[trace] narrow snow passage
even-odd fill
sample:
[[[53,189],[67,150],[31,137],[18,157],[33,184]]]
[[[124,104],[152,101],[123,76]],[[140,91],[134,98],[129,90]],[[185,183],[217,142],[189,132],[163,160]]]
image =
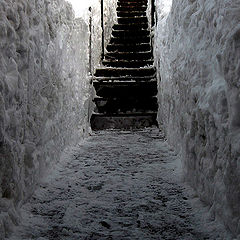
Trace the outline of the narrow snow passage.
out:
[[[161,132],[157,129],[148,129],[134,132],[108,131],[99,132],[82,143],[73,152],[70,157],[61,162],[46,181],[42,184],[28,204],[23,207],[23,222],[11,239],[36,239],[41,240],[52,239],[56,240],[109,239],[117,240],[158,239],[194,239],[198,240],[207,239],[220,239],[200,223],[199,216],[195,216],[189,202],[186,190],[178,181],[174,169],[177,156],[168,146]]]

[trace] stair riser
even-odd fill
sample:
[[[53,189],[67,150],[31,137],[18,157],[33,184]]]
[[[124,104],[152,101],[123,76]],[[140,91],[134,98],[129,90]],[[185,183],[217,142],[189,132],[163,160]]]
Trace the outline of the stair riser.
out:
[[[117,20],[119,24],[129,24],[129,22],[134,23],[147,24],[148,20],[147,21],[147,17],[136,17],[134,18],[118,18]]]
[[[133,30],[135,31],[140,30],[144,30],[148,29],[148,24],[117,24],[119,25],[114,25],[113,28],[113,30]]]
[[[107,114],[114,113],[124,113],[133,112],[131,113],[138,112],[147,112],[151,111],[152,112],[156,112],[158,109],[157,97],[151,98],[146,98],[140,97],[142,98],[127,98],[99,99],[95,99],[94,101],[97,107],[99,113],[109,113]]]
[[[131,11],[133,12],[117,12],[117,16],[120,17],[135,17],[144,16],[142,17],[146,16],[146,12],[141,12],[137,11],[139,12]]]

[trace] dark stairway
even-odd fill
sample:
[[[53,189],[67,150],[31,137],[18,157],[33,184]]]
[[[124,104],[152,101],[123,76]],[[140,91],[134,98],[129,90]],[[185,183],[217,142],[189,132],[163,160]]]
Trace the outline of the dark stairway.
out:
[[[156,97],[157,93],[157,85],[155,69],[153,66],[153,55],[150,41],[150,34],[148,20],[146,16],[147,0],[118,0],[117,14],[118,16],[118,23],[113,26],[112,36],[102,63],[103,67],[96,70],[93,83],[96,91],[97,96],[94,100],[97,108],[91,119],[92,129],[97,130],[111,128],[120,128],[124,129],[148,127],[153,125],[157,125],[156,119],[158,106]]]

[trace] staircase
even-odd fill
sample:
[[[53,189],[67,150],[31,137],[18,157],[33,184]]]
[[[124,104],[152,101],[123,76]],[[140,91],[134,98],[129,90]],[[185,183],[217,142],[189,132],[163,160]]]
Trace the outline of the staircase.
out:
[[[102,67],[96,70],[93,82],[97,96],[94,100],[96,107],[95,113],[92,115],[91,124],[93,130],[98,130],[112,128],[118,128],[123,129],[148,127],[153,125],[157,125],[156,119],[158,106],[156,97],[157,93],[157,89],[156,72],[153,66],[153,57],[148,20],[146,15],[147,5],[147,0],[118,0],[117,14],[118,18],[118,22],[113,27],[112,36],[110,42],[107,47],[107,51],[102,62]]]

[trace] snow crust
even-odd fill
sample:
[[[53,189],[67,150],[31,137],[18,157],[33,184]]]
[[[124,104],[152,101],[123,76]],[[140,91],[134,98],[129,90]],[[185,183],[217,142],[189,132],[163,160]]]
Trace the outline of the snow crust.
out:
[[[29,1],[25,0],[0,0],[0,7],[0,239],[4,238],[15,224],[19,223],[18,210],[35,189],[40,177],[43,176],[44,171],[58,161],[60,154],[66,146],[77,141],[86,135],[89,130],[89,115],[88,108],[91,98],[90,93],[89,74],[89,30],[88,22],[81,19],[75,20],[71,6],[63,0],[50,1],[46,0]]]
[[[173,0],[171,5],[170,1],[157,0],[157,13],[158,21],[155,38],[155,53],[159,85],[159,108],[158,121],[163,125],[170,143],[182,154],[185,177],[195,189],[202,200],[209,205],[209,210],[213,218],[220,218],[236,237],[240,238],[240,102],[240,4],[239,0],[221,0],[203,1],[199,0],[193,1],[185,0],[181,1]],[[171,9],[167,7],[168,2]]]

